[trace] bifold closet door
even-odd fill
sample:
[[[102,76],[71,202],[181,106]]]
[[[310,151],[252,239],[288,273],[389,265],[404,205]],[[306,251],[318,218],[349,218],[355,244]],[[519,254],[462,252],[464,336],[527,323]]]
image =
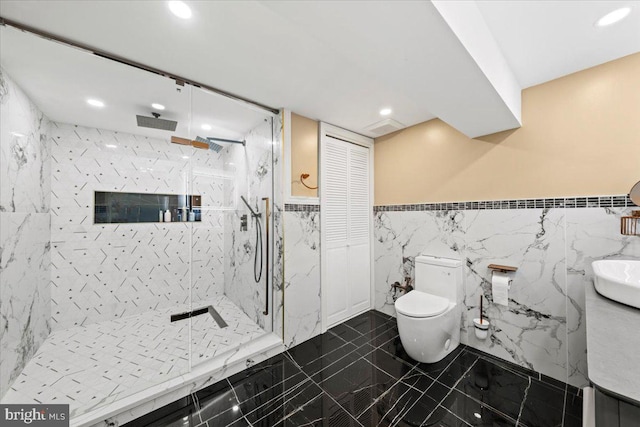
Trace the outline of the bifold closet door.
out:
[[[327,137],[325,141],[325,153],[323,159],[323,183],[322,192],[326,192],[323,197],[323,205],[321,214],[326,216],[324,223],[324,254],[326,258],[325,279],[322,280],[325,297],[326,322],[329,327],[369,308],[370,304],[370,206],[370,164],[368,148],[333,138]]]

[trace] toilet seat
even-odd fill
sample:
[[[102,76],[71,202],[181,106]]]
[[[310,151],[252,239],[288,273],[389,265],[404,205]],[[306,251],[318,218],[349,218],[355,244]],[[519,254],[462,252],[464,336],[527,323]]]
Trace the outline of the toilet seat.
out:
[[[450,301],[445,298],[419,291],[414,290],[397,299],[395,303],[395,308],[397,312],[406,316],[417,318],[424,318],[437,316],[445,312],[449,306]]]

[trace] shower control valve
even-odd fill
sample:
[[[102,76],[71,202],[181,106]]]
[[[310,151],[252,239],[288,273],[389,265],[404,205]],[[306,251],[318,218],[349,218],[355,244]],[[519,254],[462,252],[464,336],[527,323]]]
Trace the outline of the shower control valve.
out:
[[[247,214],[245,214],[240,217],[241,220],[240,225],[240,231],[247,231],[248,225],[248,218]]]

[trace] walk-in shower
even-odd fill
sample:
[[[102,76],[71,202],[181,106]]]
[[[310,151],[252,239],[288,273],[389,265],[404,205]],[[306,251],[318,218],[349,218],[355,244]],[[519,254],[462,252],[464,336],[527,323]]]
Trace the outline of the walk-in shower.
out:
[[[279,226],[269,209],[275,194],[279,116],[270,110],[241,103],[193,85],[104,58],[6,26],[1,28],[0,96],[2,121],[0,171],[0,395],[3,403],[69,403],[73,425],[89,425],[135,407],[139,403],[160,399],[169,391],[176,394],[222,377],[280,344],[281,321],[272,315],[281,296],[272,291],[282,269],[272,251],[282,245],[268,232]],[[249,213],[253,220],[241,231],[242,216]],[[162,115],[149,115],[161,105]]]

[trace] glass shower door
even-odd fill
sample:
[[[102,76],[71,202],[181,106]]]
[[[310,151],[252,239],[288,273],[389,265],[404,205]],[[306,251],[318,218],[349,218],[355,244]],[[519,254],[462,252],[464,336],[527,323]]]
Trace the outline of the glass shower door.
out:
[[[272,118],[264,113],[243,106],[234,101],[194,87],[192,102],[191,139],[206,142],[207,146],[192,149],[191,164],[191,192],[201,196],[201,223],[191,224],[192,240],[192,307],[207,310],[207,316],[197,316],[192,319],[192,365],[209,361],[215,357],[235,351],[272,330],[271,291],[271,268],[269,232],[272,216],[267,217],[267,207],[273,196]],[[234,128],[224,125],[231,122],[236,124]]]
[[[17,245],[9,251],[17,260],[1,270],[2,316],[11,320],[0,334],[1,348],[0,396],[3,403],[70,403],[71,417],[78,418],[190,372],[189,321],[171,322],[171,314],[190,309],[191,232],[187,225],[165,219],[175,219],[188,191],[186,178],[191,174],[187,158],[191,149],[170,142],[173,136],[187,133],[191,114],[190,87],[176,85],[175,81],[4,26],[1,31],[2,161],[16,176],[1,179],[1,194],[16,194],[11,212],[2,212],[1,235]],[[36,258],[27,248],[38,244],[44,251]],[[37,204],[27,199],[33,195],[41,197]],[[24,220],[37,221],[37,226],[24,224]],[[26,304],[35,295],[34,304]]]

